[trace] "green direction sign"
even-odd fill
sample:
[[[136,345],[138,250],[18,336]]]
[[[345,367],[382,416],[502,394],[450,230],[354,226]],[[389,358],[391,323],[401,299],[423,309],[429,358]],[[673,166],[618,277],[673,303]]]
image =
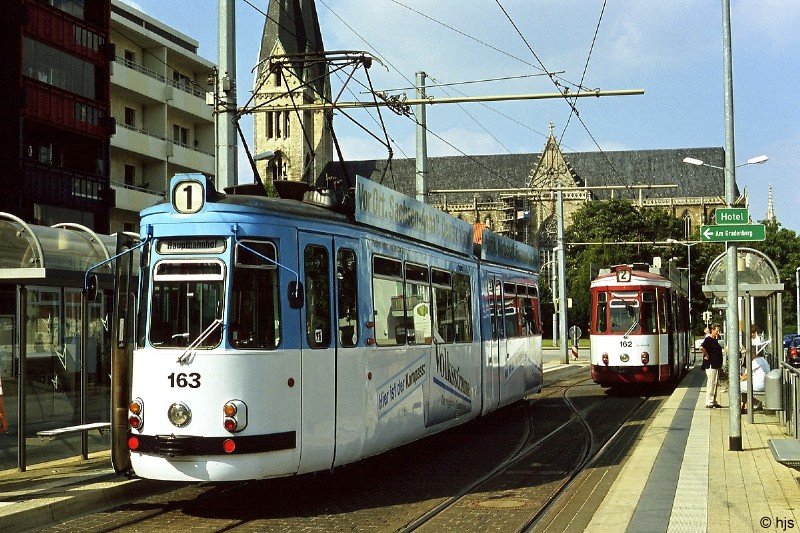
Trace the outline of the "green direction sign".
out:
[[[707,242],[722,242],[745,241],[765,241],[765,226],[762,224],[740,224],[737,225],[701,226],[701,240]]]
[[[718,225],[735,225],[748,224],[749,220],[749,214],[747,208],[720,208],[715,211],[715,223]],[[760,239],[751,239],[755,241]]]

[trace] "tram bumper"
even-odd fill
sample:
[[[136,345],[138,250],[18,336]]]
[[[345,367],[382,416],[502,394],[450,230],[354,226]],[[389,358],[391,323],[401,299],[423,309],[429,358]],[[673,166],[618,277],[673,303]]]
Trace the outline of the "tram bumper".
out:
[[[669,365],[649,365],[627,366],[615,366],[591,365],[591,376],[594,382],[603,385],[648,383],[652,383],[666,381],[669,377]]]

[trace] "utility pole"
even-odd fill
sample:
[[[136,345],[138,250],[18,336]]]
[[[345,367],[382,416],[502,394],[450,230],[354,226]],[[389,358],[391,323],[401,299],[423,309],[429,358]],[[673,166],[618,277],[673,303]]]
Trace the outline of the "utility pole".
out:
[[[726,243],[727,252],[726,267],[726,346],[728,350],[729,362],[729,451],[742,451],[740,392],[740,381],[735,377],[739,375],[740,362],[739,343],[738,278],[737,257],[738,249],[735,241]],[[723,51],[725,127],[725,198],[728,208],[735,204],[735,169],[732,58],[730,15],[730,0],[723,0]],[[746,330],[744,335],[750,335]]]
[[[218,7],[218,39],[219,73],[215,94],[221,95],[221,101],[215,101],[215,115],[217,137],[216,142],[216,158],[217,166],[216,186],[219,190],[238,184],[237,171],[237,150],[236,129],[234,118],[237,104],[236,97],[236,60],[235,27],[235,0],[219,0]]]
[[[416,200],[427,204],[428,188],[427,141],[426,103],[421,103],[416,106],[416,120],[417,124],[416,131]],[[426,73],[421,71],[416,73],[416,95],[418,100],[424,101],[426,97],[425,87]]]
[[[564,240],[563,195],[563,191],[559,188],[557,192],[557,245],[556,249],[557,253],[557,262],[559,274],[559,326],[560,348],[562,357],[565,364],[569,364],[569,358],[567,336],[567,308],[566,285],[565,252]]]

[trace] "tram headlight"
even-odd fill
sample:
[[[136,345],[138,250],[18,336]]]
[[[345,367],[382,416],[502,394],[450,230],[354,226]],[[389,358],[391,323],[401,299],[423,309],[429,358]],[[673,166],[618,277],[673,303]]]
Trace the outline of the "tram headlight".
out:
[[[626,363],[630,360],[629,356],[627,353],[623,353],[620,357],[621,362]]]
[[[647,365],[649,362],[650,355],[649,354],[647,351],[643,351],[641,355],[641,360],[643,365]]]
[[[143,402],[141,398],[136,398],[129,403],[129,415],[128,420],[130,427],[134,429],[141,430],[143,425]]]
[[[233,433],[242,431],[247,426],[247,406],[242,400],[230,400],[223,405],[223,426],[226,431]]]
[[[175,402],[168,408],[168,418],[172,424],[178,427],[183,427],[189,424],[192,418],[192,413],[190,408],[182,402]]]
[[[604,352],[601,357],[602,361],[603,364],[607,366],[609,363],[609,357],[608,353]]]

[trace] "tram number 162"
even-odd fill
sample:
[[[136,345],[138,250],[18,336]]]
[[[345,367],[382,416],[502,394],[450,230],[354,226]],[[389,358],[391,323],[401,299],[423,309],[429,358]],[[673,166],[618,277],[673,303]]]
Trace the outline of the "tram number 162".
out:
[[[199,388],[201,383],[200,384],[201,375],[198,373],[192,373],[188,374],[184,373],[171,373],[168,377],[172,388],[176,387],[181,388],[187,387],[192,388]]]

